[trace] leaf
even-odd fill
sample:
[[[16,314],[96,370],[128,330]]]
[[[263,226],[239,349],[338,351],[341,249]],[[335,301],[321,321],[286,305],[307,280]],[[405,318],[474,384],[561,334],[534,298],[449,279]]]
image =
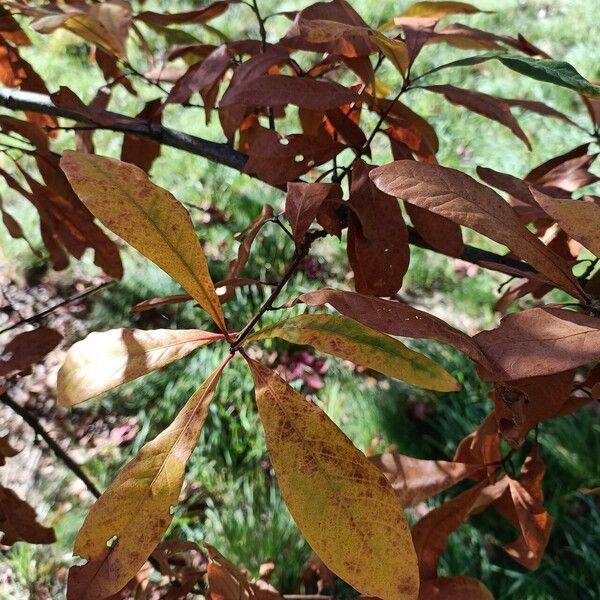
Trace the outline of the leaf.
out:
[[[144,171],[148,173],[155,159],[160,155],[161,149],[161,145],[157,142],[153,140],[132,135],[124,134],[121,152],[121,161],[125,162],[129,162],[138,166]],[[149,124],[161,124],[162,114],[162,103],[160,99],[156,99],[145,103],[144,107],[135,117],[139,119],[142,119]]]
[[[456,348],[476,362],[485,365],[489,363],[478,345],[466,334],[436,317],[402,302],[386,300],[352,292],[326,288],[301,295],[297,300],[312,306],[321,306],[329,304],[342,314],[361,323],[365,326],[390,335],[421,339],[433,339]]]
[[[438,19],[451,14],[473,14],[483,12],[476,7],[468,3],[452,1],[420,1],[412,4],[400,15],[403,17],[425,17]]]
[[[133,306],[130,310],[131,313],[143,312],[166,304],[174,304],[186,302],[193,300],[190,295],[171,295],[169,296],[157,297],[148,299],[140,302]]]
[[[90,211],[111,230],[160,267],[183,287],[213,319],[222,331],[226,330],[222,309],[209,274],[206,260],[187,211],[169,192],[152,183],[140,168],[114,159],[66,150],[61,159],[60,164],[75,192]]]
[[[483,470],[483,464],[469,464],[454,462],[431,460],[423,460],[391,452],[387,452],[380,455],[374,456],[370,459],[384,474],[396,492],[403,507],[412,506],[440,493],[479,471]]]
[[[535,200],[547,214],[551,216],[560,226],[567,233],[574,239],[578,241],[595,255],[600,257],[600,206],[592,201],[565,199],[555,199],[531,187],[531,192]]]
[[[531,151],[531,146],[527,137],[510,111],[510,104],[504,100],[478,91],[459,88],[449,85],[434,85],[423,88],[433,92],[443,94],[446,99],[454,104],[458,104],[472,111],[482,115],[499,123],[510,129],[526,146]]]
[[[453,67],[471,66],[491,60],[498,60],[504,65],[512,70],[536,80],[550,83],[571,89],[591,98],[600,97],[600,86],[588,82],[570,63],[548,59],[538,59],[526,56],[495,52],[492,52],[457,60],[435,68],[426,73],[429,75],[442,69]]]
[[[34,330],[21,333],[15,336],[4,348],[0,354],[0,378],[13,371],[21,371],[40,361],[59,344],[62,339],[61,334],[57,331],[50,328],[41,327]]]
[[[91,5],[78,4],[71,6],[67,4],[37,9],[26,7],[28,12],[37,11],[37,18],[31,22],[32,28],[42,33],[49,33],[60,27],[64,27],[91,43],[99,45],[108,52],[119,58],[124,58],[126,54],[126,44],[129,27],[131,23],[131,6],[128,2],[120,0],[113,0]]]
[[[582,290],[572,274],[568,263],[545,245],[522,224],[514,211],[497,193],[463,173],[453,169],[406,160],[400,160],[373,170],[370,175],[375,184],[383,191],[450,219],[455,222],[466,226],[506,246],[557,285],[575,297],[581,297]]]
[[[385,478],[335,425],[322,410],[296,392],[274,372],[253,361],[249,361],[256,385],[256,400],[264,428],[269,451],[281,492],[292,515],[309,544],[328,567],[364,595],[377,596],[384,600],[416,599],[418,592],[418,579],[415,555],[403,511],[392,489]]]
[[[15,542],[23,541],[33,544],[53,544],[56,540],[53,529],[42,526],[37,522],[35,510],[29,504],[23,500],[13,491],[0,485],[0,533],[4,534],[0,538],[0,543],[5,546],[12,546]]]
[[[217,1],[207,6],[189,11],[177,13],[159,13],[151,11],[142,11],[135,16],[135,19],[151,25],[165,26],[175,24],[193,24],[204,23],[224,13],[227,9],[230,3],[225,1]]]
[[[600,318],[558,308],[545,307],[527,310],[504,317],[496,329],[481,332],[473,338],[495,368],[492,380],[487,374],[481,374],[484,379],[498,381],[507,381],[562,372],[600,359]]]
[[[136,456],[123,468],[110,486],[91,508],[77,536],[73,552],[89,561],[85,565],[72,567],[69,573],[67,599],[72,600],[97,600],[118,592],[138,571],[159,542],[172,520],[171,507],[177,504],[184,478],[185,465],[196,445],[218,380],[227,361],[225,361],[190,398],[170,426],[151,441],[145,444]]]
[[[228,92],[226,97],[222,99],[220,106],[224,107],[239,104],[256,107],[294,105],[313,110],[327,110],[351,103],[361,98],[357,93],[335,82],[327,80],[319,80],[308,77],[294,77],[282,75],[265,75],[244,82]]]
[[[235,290],[234,280],[238,279],[248,261],[253,243],[264,224],[273,219],[274,213],[273,208],[268,204],[263,207],[259,216],[246,230],[242,232],[243,238],[238,249],[237,258],[230,262],[227,280],[233,283],[230,285],[225,285],[223,289],[219,289],[219,294],[220,300],[223,304],[232,298]],[[222,282],[219,287],[223,286]]]
[[[3,435],[5,436],[0,436],[0,466],[4,466],[6,462],[5,458],[11,458],[18,454],[18,451],[13,448],[9,442],[8,435]]]
[[[488,485],[487,479],[470,488],[431,511],[418,521],[412,529],[412,535],[419,563],[420,579],[427,580],[436,578],[438,562],[446,546],[449,535],[456,529],[474,512],[482,510],[500,496],[508,486],[508,477],[504,478],[494,485]]]
[[[58,373],[57,391],[60,404],[69,406],[82,402],[152,371],[163,367],[187,355],[196,349],[223,337],[222,335],[199,330],[175,330],[161,329],[148,331],[133,329],[114,329],[104,332],[94,332],[71,347]]]
[[[323,314],[317,315],[306,314],[290,318],[262,329],[248,337],[248,342],[278,337],[292,343],[310,345],[320,350],[417,386],[438,391],[455,391],[461,388],[456,380],[441,367],[423,355],[413,351],[397,340],[371,329],[347,317]]]
[[[496,470],[501,459],[500,438],[495,413],[493,412],[486,417],[475,431],[467,435],[458,445],[453,460],[462,463],[484,465],[487,467],[487,473],[478,474],[471,477],[474,479],[480,480],[492,475]]]
[[[423,240],[433,248],[438,251],[449,256],[457,258],[462,258],[464,251],[464,245],[460,226],[446,218],[413,204],[405,204],[406,211],[414,227]]]
[[[505,550],[515,561],[531,570],[536,570],[539,566],[549,539],[554,520],[546,511],[543,506],[543,498],[542,483],[545,473],[545,466],[539,455],[539,446],[535,442],[522,467],[519,480],[509,478],[509,488],[502,498],[494,505],[504,517],[508,519],[520,532],[520,536],[516,541],[502,546]]]
[[[455,576],[451,577],[442,577],[422,582],[420,591],[419,600],[494,600],[493,596],[486,586],[480,580],[465,576]]]
[[[339,184],[319,183],[287,182],[287,193],[285,201],[285,215],[291,226],[294,239],[297,249],[301,246],[305,235],[309,228],[316,218],[323,203],[328,198],[342,198],[342,190]]]
[[[354,209],[348,216],[348,226],[347,249],[349,261],[354,273],[355,287],[357,292],[381,296],[389,296],[395,294],[400,288],[409,263],[408,233],[398,201],[394,198],[378,190],[368,177],[372,168],[362,160],[357,160],[354,165],[351,179],[349,205]]]
[[[373,31],[371,35],[372,39],[379,49],[401,74],[402,76],[406,75],[409,65],[409,56],[406,44],[401,39],[391,39],[377,31]]]

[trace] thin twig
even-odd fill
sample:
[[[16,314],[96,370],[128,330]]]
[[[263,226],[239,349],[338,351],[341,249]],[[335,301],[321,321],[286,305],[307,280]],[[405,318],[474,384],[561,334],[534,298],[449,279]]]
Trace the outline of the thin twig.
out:
[[[112,279],[111,281],[107,281],[78,293],[44,310],[29,317],[24,318],[1,330],[0,329],[0,334],[2,334],[16,328],[21,325],[38,321],[59,308],[89,295],[113,283]]]
[[[26,408],[18,404],[3,390],[0,394],[0,401],[11,409],[17,414],[41,437],[56,456],[77,478],[81,480],[88,490],[95,498],[99,498],[101,493],[94,483],[88,477],[79,464],[74,461],[70,456],[49,434],[44,428],[36,417]]]

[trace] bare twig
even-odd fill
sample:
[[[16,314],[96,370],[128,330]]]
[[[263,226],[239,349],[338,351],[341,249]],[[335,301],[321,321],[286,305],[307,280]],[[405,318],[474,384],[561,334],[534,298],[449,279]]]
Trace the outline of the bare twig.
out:
[[[36,417],[29,410],[15,402],[3,389],[0,394],[0,401],[7,406],[17,414],[41,437],[56,456],[75,476],[81,480],[88,490],[95,498],[99,498],[101,493],[94,483],[88,477],[79,464],[74,461],[70,456],[49,434],[44,428]]]

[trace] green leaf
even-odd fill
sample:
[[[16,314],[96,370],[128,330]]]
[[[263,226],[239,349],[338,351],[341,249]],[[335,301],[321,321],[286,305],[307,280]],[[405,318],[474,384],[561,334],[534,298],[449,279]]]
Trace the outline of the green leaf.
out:
[[[530,57],[496,52],[491,52],[454,61],[437,67],[422,75],[429,75],[446,68],[456,67],[471,66],[491,60],[498,60],[504,65],[514,71],[536,80],[550,83],[567,88],[591,97],[600,97],[600,87],[591,83],[582,76],[573,66],[566,62],[548,59],[538,59]]]
[[[260,330],[248,337],[247,342],[277,337],[293,343],[310,345],[322,351],[353,362],[360,365],[423,388],[446,392],[461,389],[454,378],[441,367],[423,355],[412,350],[396,339],[369,328],[347,317],[334,315],[320,314],[318,315],[302,315],[285,320]]]

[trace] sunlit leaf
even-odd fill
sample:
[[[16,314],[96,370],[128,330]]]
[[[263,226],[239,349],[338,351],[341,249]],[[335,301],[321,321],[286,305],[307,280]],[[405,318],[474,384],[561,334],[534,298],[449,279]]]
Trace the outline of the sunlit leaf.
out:
[[[420,591],[419,600],[494,600],[493,595],[481,581],[467,576],[455,576],[453,577],[442,577],[423,582]]]
[[[144,445],[135,458],[124,467],[110,486],[91,508],[75,540],[74,553],[88,560],[85,565],[72,567],[69,574],[67,600],[96,600],[107,597],[119,591],[138,571],[159,542],[172,520],[171,507],[177,504],[183,482],[186,463],[196,445],[219,377],[226,363],[223,363],[190,398],[170,426],[151,441]]]
[[[256,399],[264,428],[269,452],[283,497],[301,531],[317,554],[329,568],[363,594],[387,600],[415,600],[419,591],[416,559],[403,511],[393,490],[385,478],[335,425],[322,410],[295,391],[273,371],[251,360],[250,364],[256,384]]]
[[[410,349],[396,339],[369,328],[352,319],[341,316],[322,314],[318,315],[302,315],[288,319],[267,327],[251,335],[248,341],[278,337],[293,343],[311,345],[320,350],[418,386],[439,391],[455,391],[461,388],[456,380],[441,367],[426,357]]]
[[[93,332],[70,348],[63,364],[58,373],[57,390],[59,402],[64,405],[74,405],[96,396],[104,392],[152,371],[163,367],[187,355],[196,349],[223,337],[222,335],[199,330],[173,330],[163,329],[146,331],[134,329],[116,329],[104,332]]]
[[[581,297],[582,291],[566,261],[546,246],[522,224],[514,210],[495,192],[462,172],[444,167],[407,160],[400,160],[371,171],[370,176],[378,187],[383,191],[469,227],[506,246],[559,286],[572,295]]]
[[[110,229],[155,263],[176,280],[209,313],[221,330],[226,330],[222,309],[209,274],[205,257],[193,227],[189,214],[170,192],[152,183],[144,171],[133,165],[110,158],[69,151],[63,154],[60,164],[74,190],[88,209]]]

